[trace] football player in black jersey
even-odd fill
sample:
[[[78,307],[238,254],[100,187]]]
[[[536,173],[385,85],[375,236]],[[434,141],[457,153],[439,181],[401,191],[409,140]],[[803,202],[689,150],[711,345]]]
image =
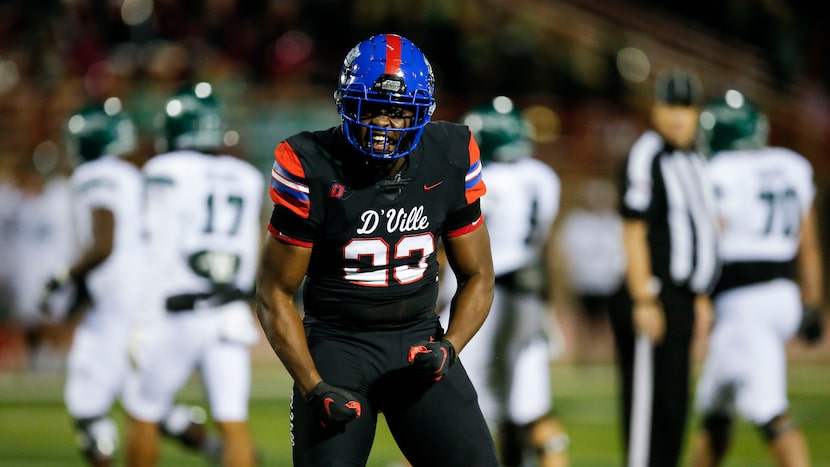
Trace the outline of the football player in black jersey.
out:
[[[335,98],[342,125],[321,131],[298,133],[276,146],[270,191],[274,207],[257,279],[257,313],[269,342],[295,381],[291,407],[291,437],[295,465],[365,465],[373,443],[378,413],[382,413],[402,452],[413,466],[498,466],[494,445],[480,410],[474,389],[457,356],[486,319],[493,297],[494,275],[488,235],[478,201],[485,192],[478,147],[467,127],[449,122],[429,122],[435,106],[433,72],[424,54],[405,37],[383,33],[360,42],[346,55]],[[444,243],[449,263],[458,278],[459,288],[453,300],[448,330],[442,330],[435,310],[438,288],[437,242]],[[304,317],[299,314],[292,298],[303,282]]]

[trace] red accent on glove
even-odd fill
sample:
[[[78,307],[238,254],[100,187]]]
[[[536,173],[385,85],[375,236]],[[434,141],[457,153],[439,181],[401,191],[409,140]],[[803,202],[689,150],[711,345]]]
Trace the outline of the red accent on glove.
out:
[[[447,340],[434,341],[424,342],[410,347],[408,355],[408,361],[419,375],[426,379],[434,381],[440,381],[446,373],[455,360],[456,354],[451,342]]]

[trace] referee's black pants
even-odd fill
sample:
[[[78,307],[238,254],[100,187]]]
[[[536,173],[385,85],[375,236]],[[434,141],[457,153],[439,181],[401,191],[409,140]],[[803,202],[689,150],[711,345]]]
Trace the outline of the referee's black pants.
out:
[[[666,328],[664,340],[653,348],[653,395],[648,466],[653,467],[674,467],[680,465],[687,423],[690,394],[690,349],[694,326],[694,308],[695,294],[686,288],[665,284],[659,297],[666,315]],[[620,374],[620,403],[624,459],[628,458],[634,387],[635,337],[632,314],[632,300],[626,288],[622,288],[613,298],[610,320],[615,341],[617,367]]]

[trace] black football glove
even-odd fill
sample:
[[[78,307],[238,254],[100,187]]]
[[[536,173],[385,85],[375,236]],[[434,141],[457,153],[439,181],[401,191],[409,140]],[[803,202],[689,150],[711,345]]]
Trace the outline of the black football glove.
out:
[[[92,305],[92,299],[88,290],[85,279],[76,280],[74,293],[68,307],[66,317],[67,320],[71,319],[76,315]]]
[[[313,406],[317,412],[320,422],[323,427],[341,432],[345,431],[345,425],[354,419],[360,418],[361,414],[361,403],[351,394],[346,390],[333,386],[321,381],[305,396],[306,400]]]
[[[415,370],[418,375],[427,380],[440,381],[446,373],[451,365],[455,362],[457,354],[452,343],[447,340],[442,340],[438,341],[433,341],[421,342],[409,348],[408,361]]]
[[[823,323],[821,309],[817,307],[805,307],[803,311],[802,321],[798,332],[800,337],[809,345],[814,345],[821,341],[823,334]]]
[[[62,269],[52,275],[42,288],[39,301],[39,308],[42,315],[46,316],[50,316],[52,312],[49,307],[49,300],[52,294],[68,285],[73,281],[67,269]]]

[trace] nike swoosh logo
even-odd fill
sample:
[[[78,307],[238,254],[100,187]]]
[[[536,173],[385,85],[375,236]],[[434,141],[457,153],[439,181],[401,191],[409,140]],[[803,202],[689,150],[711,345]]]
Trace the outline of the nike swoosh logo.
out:
[[[439,186],[443,183],[443,181],[439,181],[439,182],[429,185],[423,184],[425,185],[423,187],[424,191],[429,191]]]
[[[330,406],[335,402],[332,398],[325,398],[324,401],[324,407],[328,418],[331,419],[331,410]]]

